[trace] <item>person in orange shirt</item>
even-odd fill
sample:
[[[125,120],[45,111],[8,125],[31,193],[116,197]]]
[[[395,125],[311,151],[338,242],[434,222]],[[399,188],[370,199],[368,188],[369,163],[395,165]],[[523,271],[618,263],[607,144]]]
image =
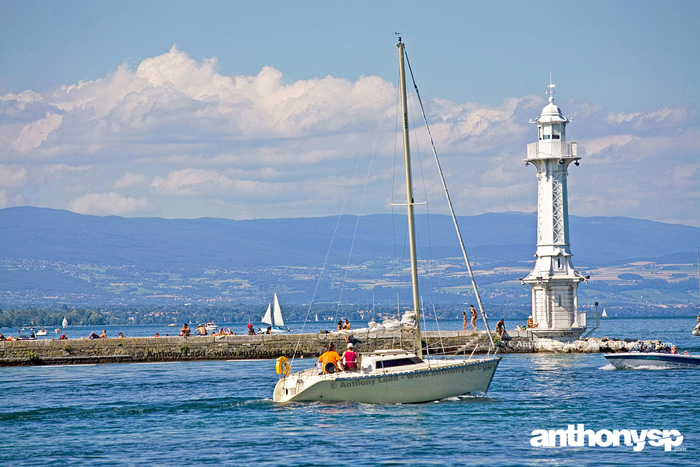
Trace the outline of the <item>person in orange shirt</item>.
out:
[[[317,361],[322,362],[323,373],[333,373],[338,370],[343,371],[344,369],[341,359],[340,355],[335,351],[335,345],[331,342],[328,347],[328,350],[321,355]]]

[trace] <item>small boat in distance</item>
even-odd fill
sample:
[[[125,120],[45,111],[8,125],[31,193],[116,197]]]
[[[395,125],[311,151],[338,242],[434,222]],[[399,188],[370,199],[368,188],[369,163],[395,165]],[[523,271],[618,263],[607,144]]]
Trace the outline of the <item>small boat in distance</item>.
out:
[[[213,322],[206,322],[204,326],[207,331],[217,331],[217,325]]]
[[[604,356],[616,369],[659,369],[668,368],[672,369],[679,368],[689,368],[700,369],[700,357],[696,356],[655,352],[630,352],[626,353],[605,354]]]
[[[275,292],[273,304],[269,304],[267,309],[261,321],[263,323],[269,325],[273,334],[287,333],[292,331],[289,327],[285,326],[276,292]]]
[[[36,336],[46,336],[47,334],[47,332],[45,328],[42,328],[42,329],[36,332]]]
[[[35,340],[36,338],[36,333],[34,329],[35,328],[27,327],[22,327],[18,335],[18,340]]]
[[[609,317],[608,314],[607,314],[605,309],[604,309],[601,315],[602,318],[607,318]]]

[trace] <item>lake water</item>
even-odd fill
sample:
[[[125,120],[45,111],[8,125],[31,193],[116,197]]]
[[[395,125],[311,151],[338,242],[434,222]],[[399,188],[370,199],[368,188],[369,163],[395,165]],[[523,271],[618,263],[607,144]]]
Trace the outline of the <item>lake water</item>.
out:
[[[281,405],[270,400],[276,379],[273,360],[0,368],[0,465],[164,465],[216,464],[233,465],[534,465],[696,465],[700,438],[700,373],[693,370],[613,370],[601,354],[573,355],[530,354],[504,356],[487,395],[463,397],[419,405],[373,405],[350,403],[305,403]],[[534,429],[566,429],[569,424],[582,424],[590,430],[677,430],[683,435],[682,445],[669,451],[647,444],[636,453],[631,446],[534,448],[530,443]],[[695,317],[660,319],[608,319],[593,336],[661,339],[700,355],[700,338],[690,335]],[[130,336],[146,335],[172,327],[125,326],[118,329]],[[311,365],[312,360],[296,360],[299,366]],[[81,337],[97,327],[79,329]],[[460,322],[444,325],[448,328],[462,326]]]

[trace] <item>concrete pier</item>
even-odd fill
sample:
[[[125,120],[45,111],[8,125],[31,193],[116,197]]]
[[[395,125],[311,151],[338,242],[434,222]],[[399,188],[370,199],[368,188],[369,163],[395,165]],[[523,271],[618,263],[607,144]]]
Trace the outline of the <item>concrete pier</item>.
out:
[[[0,366],[141,362],[247,359],[273,359],[280,356],[315,357],[321,354],[330,342],[334,342],[340,353],[346,347],[345,336],[318,334],[255,335],[178,337],[153,337],[117,338],[88,340],[82,339],[20,341],[0,341]],[[508,331],[503,342],[499,343],[499,353],[572,352],[581,353],[627,351],[637,341],[610,339],[578,339],[579,333],[561,332],[543,336],[529,330],[519,331]],[[423,332],[423,350],[431,355],[479,354],[488,352],[489,340],[485,331],[447,331],[442,333],[432,332]],[[356,335],[348,337],[360,353],[367,353],[379,349],[402,348],[410,351],[414,350],[413,334],[405,332],[385,332],[368,335]]]

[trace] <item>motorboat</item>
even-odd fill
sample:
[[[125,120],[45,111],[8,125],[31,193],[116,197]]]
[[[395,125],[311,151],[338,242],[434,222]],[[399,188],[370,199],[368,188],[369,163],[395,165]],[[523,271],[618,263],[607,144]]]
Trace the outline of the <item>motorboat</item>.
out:
[[[36,336],[46,336],[47,334],[47,332],[45,328],[40,329],[42,330],[36,331]]]
[[[698,323],[694,329],[692,331],[692,335],[695,336],[700,336],[700,322],[698,322]]]
[[[276,370],[280,377],[274,389],[273,401],[280,402],[323,401],[347,401],[390,404],[427,402],[474,393],[486,393],[502,357],[490,354],[481,358],[424,358],[421,334],[414,211],[415,202],[413,198],[406,89],[405,56],[404,43],[398,38],[401,103],[403,118],[403,139],[406,182],[406,200],[411,269],[413,309],[405,319],[405,324],[413,325],[414,352],[398,349],[380,350],[361,356],[358,371],[334,371],[335,364],[326,369],[314,367],[294,373],[286,357],[278,357]],[[491,335],[478,291],[446,187],[442,171],[438,169],[445,193],[479,305],[491,342],[491,348],[496,349]],[[401,329],[402,322],[397,319],[369,326],[373,329]]]
[[[36,333],[34,329],[35,328],[27,327],[22,327],[19,333],[17,340],[35,340],[36,338]]]
[[[209,332],[212,331],[216,331],[218,330],[217,325],[213,322],[208,322],[204,324],[205,329]]]
[[[654,369],[665,368],[693,368],[700,369],[700,356],[695,356],[678,354],[674,354],[663,352],[630,352],[626,353],[621,353],[605,354],[604,356],[616,369],[639,369],[650,368]]]
[[[275,292],[273,303],[268,305],[267,309],[261,320],[262,323],[267,324],[270,329],[271,333],[275,334],[288,333],[292,331],[289,327],[285,326],[277,294]],[[262,333],[266,332],[263,328]]]

